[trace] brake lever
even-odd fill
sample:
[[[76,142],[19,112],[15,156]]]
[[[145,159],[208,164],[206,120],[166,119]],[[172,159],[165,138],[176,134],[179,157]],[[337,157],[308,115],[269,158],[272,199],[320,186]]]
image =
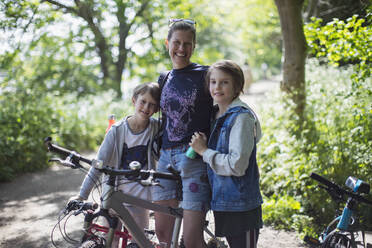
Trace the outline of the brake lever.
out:
[[[78,166],[71,162],[67,160],[63,160],[58,158],[52,158],[47,161],[49,162],[56,162],[62,165],[62,166],[69,167],[73,169],[79,168]]]
[[[140,184],[144,186],[153,186],[155,181],[153,175],[154,174],[150,172],[150,173],[147,179],[143,180],[144,179],[140,180]]]
[[[158,186],[162,188],[163,190],[164,188],[165,187],[161,185],[159,181],[154,180],[152,184],[152,186]]]
[[[47,161],[49,162],[55,162],[62,163],[62,160],[59,158],[52,158]]]
[[[158,186],[162,188],[164,188],[159,182],[158,180],[155,180],[152,173],[150,173],[149,177],[147,179],[143,180],[139,180],[139,183],[144,186]]]
[[[64,160],[63,160],[59,158],[52,158],[47,161],[50,162],[56,162],[62,165],[63,166],[68,167],[74,169],[81,168],[81,166],[80,164],[76,164],[71,161],[73,161],[72,158],[74,155],[73,153],[71,154]]]
[[[74,214],[74,216],[76,216],[83,212],[83,206],[82,206],[72,214]]]

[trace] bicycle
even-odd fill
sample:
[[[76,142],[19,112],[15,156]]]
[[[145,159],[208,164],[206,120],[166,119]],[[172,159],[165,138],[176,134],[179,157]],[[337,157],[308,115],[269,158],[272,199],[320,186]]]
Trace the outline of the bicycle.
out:
[[[356,248],[361,247],[368,248],[372,248],[372,244],[367,244],[365,238],[365,232],[364,228],[360,226],[356,215],[354,214],[358,203],[363,203],[372,205],[372,201],[369,200],[363,197],[362,194],[368,195],[370,190],[370,185],[363,181],[354,177],[349,176],[344,184],[351,190],[345,190],[340,186],[315,173],[311,173],[310,177],[320,183],[320,187],[326,190],[330,195],[333,200],[339,201],[343,201],[345,195],[348,197],[344,208],[341,215],[337,214],[335,219],[333,219],[321,233],[318,239],[307,236],[305,236],[304,241],[312,247],[333,248]],[[357,240],[360,232],[362,235],[362,240]]]
[[[66,157],[64,160],[57,158],[50,159],[51,162],[56,162],[64,166],[74,169],[80,169],[85,168],[79,163],[82,162],[94,167],[109,176],[108,181],[103,184],[104,188],[99,209],[95,204],[76,201],[69,203],[63,211],[65,216],[74,211],[73,214],[77,215],[81,213],[85,215],[83,228],[84,234],[80,242],[80,247],[99,248],[110,248],[115,234],[115,229],[118,217],[122,222],[128,231],[116,233],[116,235],[122,235],[124,241],[131,239],[136,243],[130,247],[153,248],[161,247],[154,242],[149,235],[155,235],[154,231],[148,230],[141,230],[123,203],[139,206],[143,208],[170,215],[176,218],[170,247],[174,248],[178,247],[179,236],[183,215],[183,209],[160,205],[153,202],[132,196],[115,189],[117,176],[125,176],[127,179],[139,182],[145,186],[162,186],[155,180],[159,178],[177,181],[180,185],[181,179],[178,173],[169,168],[170,173],[157,172],[153,170],[141,170],[141,165],[135,161],[130,164],[130,169],[123,170],[115,169],[103,165],[101,161],[95,159],[91,160],[74,151],[69,150],[51,143],[51,137],[45,139],[45,143],[49,151],[54,152]],[[224,242],[213,235],[213,234],[208,228],[208,221],[204,227],[204,232],[209,235],[211,239],[208,243],[208,247],[227,248]],[[108,228],[93,223],[93,220],[100,216],[106,218],[109,224]],[[110,209],[115,210],[116,216],[111,215],[109,211]],[[107,233],[106,238],[96,232],[102,232]],[[62,235],[67,240],[72,240],[66,235]],[[61,222],[60,219],[57,224]]]

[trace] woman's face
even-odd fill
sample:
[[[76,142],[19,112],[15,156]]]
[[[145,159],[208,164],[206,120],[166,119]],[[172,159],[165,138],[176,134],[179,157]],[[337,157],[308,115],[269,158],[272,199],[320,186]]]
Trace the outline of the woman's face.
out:
[[[193,34],[191,31],[177,30],[173,32],[173,33],[170,40],[167,40],[166,45],[167,48],[169,52],[170,57],[172,61],[173,67],[175,69],[181,69],[185,67],[191,63],[190,60],[191,57],[195,46],[193,39]]]

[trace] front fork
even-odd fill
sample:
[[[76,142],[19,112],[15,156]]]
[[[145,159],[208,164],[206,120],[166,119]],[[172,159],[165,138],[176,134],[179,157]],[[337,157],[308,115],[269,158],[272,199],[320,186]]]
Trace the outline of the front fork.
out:
[[[87,214],[84,219],[84,224],[83,228],[86,235],[89,235],[93,220],[99,216],[103,216],[107,221],[109,228],[101,231],[106,232],[107,232],[105,246],[106,248],[110,248],[112,244],[114,237],[116,228],[118,224],[118,219],[119,218],[110,216],[109,211],[109,207],[111,203],[111,197],[110,197],[114,191],[115,183],[115,177],[111,176],[110,176],[107,184],[103,184],[103,192],[101,198],[101,207],[99,211],[95,213],[92,212]]]
[[[350,197],[348,200],[346,205],[341,216],[341,218],[339,222],[338,223],[337,228],[341,230],[347,231],[352,218],[352,214],[354,209],[355,203],[355,201]]]

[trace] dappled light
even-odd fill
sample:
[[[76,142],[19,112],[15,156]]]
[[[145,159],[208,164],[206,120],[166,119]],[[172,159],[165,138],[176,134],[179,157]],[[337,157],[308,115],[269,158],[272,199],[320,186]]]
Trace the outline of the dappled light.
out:
[[[196,1],[142,0],[122,1],[4,0],[0,5],[0,210],[0,247],[43,247],[50,242],[50,232],[53,227],[47,220],[56,218],[69,197],[77,192],[84,173],[53,166],[48,161],[51,157],[42,141],[50,135],[57,144],[94,156],[105,135],[109,116],[114,114],[117,120],[133,113],[132,92],[136,86],[145,82],[157,82],[160,73],[172,69],[172,64],[166,45],[169,18],[187,18],[195,20],[197,33],[191,61],[204,65],[210,65],[221,59],[233,60],[243,69],[245,77],[244,93],[240,97],[257,112],[263,129],[263,136],[257,147],[257,158],[260,171],[261,188],[264,198],[263,211],[264,225],[297,233],[301,238],[306,234],[314,235],[334,216],[329,211],[340,207],[333,202],[325,199],[325,195],[309,177],[311,172],[317,172],[341,184],[350,176],[357,176],[372,185],[372,115],[371,104],[372,94],[371,63],[372,15],[369,1],[317,1],[313,0],[303,1],[277,0],[236,0]],[[358,213],[362,224],[372,231],[372,212],[362,204]],[[77,227],[70,230],[78,236]],[[152,117],[159,118],[162,113],[157,113]],[[13,222],[23,224],[14,227]]]

